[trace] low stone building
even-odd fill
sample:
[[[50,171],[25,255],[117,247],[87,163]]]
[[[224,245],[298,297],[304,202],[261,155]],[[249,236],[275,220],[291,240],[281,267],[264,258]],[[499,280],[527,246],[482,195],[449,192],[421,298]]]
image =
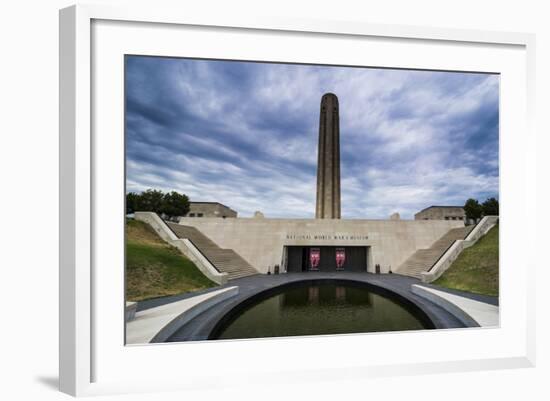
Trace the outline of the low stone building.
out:
[[[201,217],[209,218],[213,217],[224,218],[237,218],[237,212],[230,208],[218,202],[189,202],[189,211],[184,217],[192,217],[203,218]]]
[[[403,220],[323,219],[237,218],[228,219],[210,218],[181,218],[179,224],[184,227],[193,227],[222,249],[230,249],[235,252],[260,273],[267,273],[270,267],[277,265],[281,266],[281,272],[299,272],[310,271],[311,255],[317,253],[320,260],[319,271],[336,271],[337,253],[345,254],[345,267],[340,270],[359,271],[375,273],[375,266],[380,264],[380,272],[385,273],[394,270],[418,250],[429,248],[432,244],[454,228],[464,227],[463,222],[457,220],[451,221],[440,220],[426,221]]]
[[[431,206],[422,210],[414,215],[414,220],[459,220],[466,221],[466,215],[463,206]]]

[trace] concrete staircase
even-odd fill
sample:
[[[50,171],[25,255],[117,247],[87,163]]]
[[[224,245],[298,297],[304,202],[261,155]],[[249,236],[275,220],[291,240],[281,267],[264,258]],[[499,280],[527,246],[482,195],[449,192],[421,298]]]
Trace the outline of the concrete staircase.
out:
[[[402,264],[396,269],[395,273],[421,279],[421,272],[429,271],[431,268],[455,241],[464,239],[473,229],[475,225],[456,228],[450,230],[438,240],[432,244],[430,248],[418,250]]]
[[[180,238],[185,238],[192,242],[195,247],[203,254],[218,271],[228,274],[227,279],[231,280],[243,277],[259,274],[253,267],[232,249],[223,249],[194,227],[181,225],[176,223],[166,222],[172,231]]]

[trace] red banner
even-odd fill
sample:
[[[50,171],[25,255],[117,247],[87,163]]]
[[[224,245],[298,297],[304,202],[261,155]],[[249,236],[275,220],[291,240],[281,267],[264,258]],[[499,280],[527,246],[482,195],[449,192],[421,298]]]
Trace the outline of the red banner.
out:
[[[343,270],[343,268],[345,261],[346,257],[344,248],[337,248],[336,251],[336,261],[337,269],[339,270]]]
[[[319,262],[320,264],[320,248],[312,248],[311,247],[309,256],[310,260],[310,269],[313,270],[318,270]]]

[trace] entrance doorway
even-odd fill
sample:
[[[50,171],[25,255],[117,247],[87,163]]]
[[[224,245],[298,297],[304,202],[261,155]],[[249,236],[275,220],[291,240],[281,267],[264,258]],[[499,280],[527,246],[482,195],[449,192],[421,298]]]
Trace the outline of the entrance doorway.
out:
[[[287,246],[287,272],[294,272],[319,271],[323,272],[336,271],[342,271],[367,272],[367,255],[368,251],[366,246],[301,246]]]

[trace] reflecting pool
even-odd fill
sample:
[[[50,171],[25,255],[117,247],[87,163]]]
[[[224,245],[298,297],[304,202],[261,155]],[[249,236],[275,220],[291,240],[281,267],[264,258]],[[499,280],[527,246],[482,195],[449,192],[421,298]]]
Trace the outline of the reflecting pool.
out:
[[[390,331],[413,330],[433,328],[433,324],[421,310],[409,302],[387,291],[350,282],[340,281],[336,282],[332,281],[314,281],[282,287],[256,297],[230,312],[220,323],[209,338],[216,339],[228,339],[333,334]]]

